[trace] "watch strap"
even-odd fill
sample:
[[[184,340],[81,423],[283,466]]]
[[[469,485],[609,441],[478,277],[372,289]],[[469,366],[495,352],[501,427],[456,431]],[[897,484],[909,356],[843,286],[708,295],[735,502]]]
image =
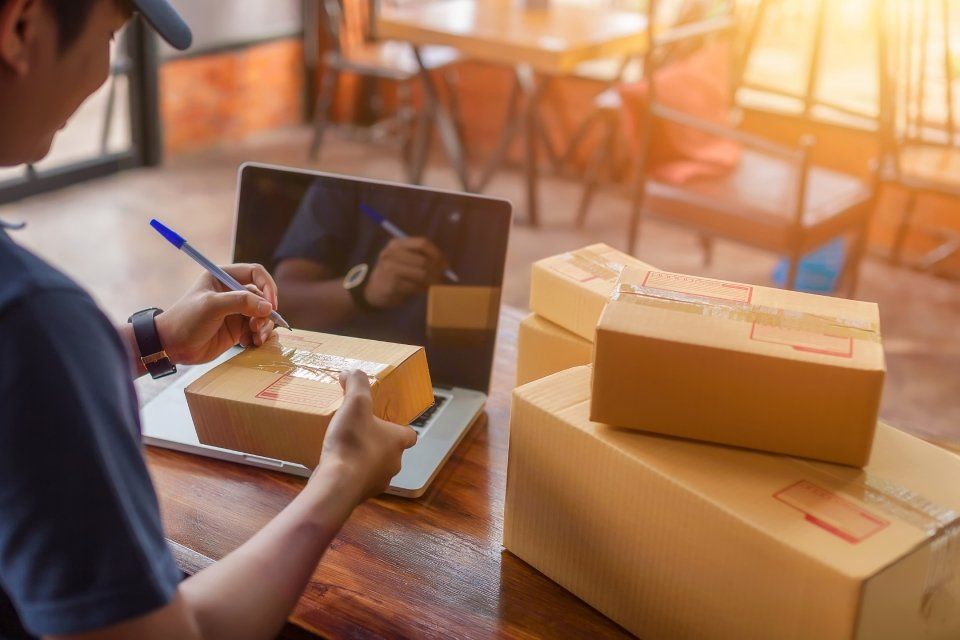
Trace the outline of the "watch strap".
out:
[[[176,368],[163,348],[156,326],[155,318],[163,311],[156,308],[141,310],[133,315],[128,319],[132,326],[141,361],[150,375],[155,379],[167,376],[176,372]]]
[[[369,303],[365,296],[367,280],[364,280],[363,282],[348,290],[354,303],[359,310],[367,312],[374,311],[375,307]]]

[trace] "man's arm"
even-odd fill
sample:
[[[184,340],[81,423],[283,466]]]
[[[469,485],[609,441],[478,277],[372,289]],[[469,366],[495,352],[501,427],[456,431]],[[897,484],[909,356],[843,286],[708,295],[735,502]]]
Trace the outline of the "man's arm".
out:
[[[402,451],[415,443],[416,436],[412,429],[383,422],[373,417],[369,385],[363,373],[355,372],[344,377],[346,398],[331,424],[326,436],[320,465],[301,494],[272,521],[245,544],[222,560],[183,582],[169,605],[144,616],[103,630],[61,637],[70,640],[164,639],[168,638],[253,640],[275,637],[292,610],[324,552],[357,504],[385,489],[391,479],[399,470]]]
[[[247,291],[239,292],[229,291],[210,274],[203,274],[179,301],[156,318],[157,328],[161,343],[174,364],[196,364],[210,361],[234,345],[260,345],[268,338],[274,327],[269,315],[278,305],[277,285],[263,266],[255,264],[236,264],[223,267],[225,271],[247,287]],[[117,328],[131,357],[134,376],[138,377],[146,373],[132,327],[129,322]]]

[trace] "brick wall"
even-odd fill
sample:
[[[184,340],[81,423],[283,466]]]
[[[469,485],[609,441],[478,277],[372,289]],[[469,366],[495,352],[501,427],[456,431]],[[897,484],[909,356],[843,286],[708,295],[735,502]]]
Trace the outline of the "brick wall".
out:
[[[160,112],[162,121],[164,152],[169,155],[204,148],[223,141],[238,140],[250,134],[300,122],[303,118],[302,97],[304,89],[303,51],[300,39],[292,38],[256,45],[239,50],[168,61],[160,68]]]

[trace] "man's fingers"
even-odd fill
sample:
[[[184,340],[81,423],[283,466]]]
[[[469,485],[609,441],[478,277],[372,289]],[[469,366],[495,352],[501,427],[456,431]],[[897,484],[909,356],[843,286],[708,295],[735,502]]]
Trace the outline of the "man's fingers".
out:
[[[358,370],[346,372],[342,372],[339,377],[340,383],[344,390],[345,401],[360,403],[363,407],[368,407],[372,406],[372,401],[369,380],[366,374]]]
[[[407,426],[400,427],[403,431],[403,445],[404,449],[408,449],[412,447],[417,443],[418,439],[418,435],[415,430],[411,427]]]
[[[405,239],[404,247],[417,252],[431,260],[442,262],[445,260],[442,253],[436,245],[427,238],[419,237],[413,237]]]
[[[268,317],[273,309],[272,304],[260,296],[250,291],[231,291],[222,293],[214,293],[209,295],[207,303],[212,311],[222,317],[235,314],[240,314],[250,317]]]
[[[422,267],[395,263],[391,263],[386,266],[396,279],[401,279],[408,280],[420,283],[426,283],[429,279],[429,274],[428,270]]]
[[[268,271],[260,264],[242,264],[227,265],[222,267],[225,271],[243,285],[254,284],[262,293],[263,297],[271,303],[275,309],[278,307],[278,289],[275,281]]]

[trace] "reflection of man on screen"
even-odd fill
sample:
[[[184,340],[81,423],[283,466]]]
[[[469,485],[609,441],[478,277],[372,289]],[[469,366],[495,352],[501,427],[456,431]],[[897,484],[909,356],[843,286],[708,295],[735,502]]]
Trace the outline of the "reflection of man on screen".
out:
[[[344,333],[366,338],[423,345],[426,341],[426,293],[430,285],[443,283],[447,262],[436,241],[450,234],[450,225],[456,226],[457,220],[438,208],[430,194],[405,202],[391,201],[375,190],[365,193],[356,185],[323,183],[319,181],[310,186],[275,254],[275,273],[282,296],[284,316],[295,326],[307,329]],[[362,209],[382,216],[411,236],[403,239],[393,237]]]

